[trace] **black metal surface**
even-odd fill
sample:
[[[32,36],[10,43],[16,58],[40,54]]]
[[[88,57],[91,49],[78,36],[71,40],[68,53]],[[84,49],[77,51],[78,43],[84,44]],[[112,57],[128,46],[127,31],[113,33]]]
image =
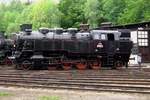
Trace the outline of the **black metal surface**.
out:
[[[96,39],[92,39],[92,36],[91,34],[90,37],[91,39],[85,39],[81,38],[77,39],[67,38],[69,39],[63,39],[60,35],[59,37],[61,38],[57,39],[50,37],[46,37],[46,35],[44,35],[44,37],[45,38],[34,37],[32,33],[31,38],[29,34],[28,37],[29,38],[23,38],[23,37],[17,40],[17,47],[16,51],[18,51],[23,54],[19,57],[19,55],[17,59],[26,59],[31,60],[32,56],[34,58],[35,54],[38,57],[40,52],[40,56],[43,56],[43,58],[39,58],[38,63],[35,61],[32,62],[37,64],[35,65],[42,65],[42,61],[46,59],[46,64],[48,65],[50,60],[53,63],[59,64],[60,63],[60,59],[63,60],[76,60],[80,61],[83,60],[88,62],[89,59],[97,61],[97,59],[102,61],[102,64],[105,63],[105,65],[109,65],[113,66],[114,61],[116,60],[115,56],[117,57],[121,56],[122,58],[124,57],[128,58],[126,60],[122,59],[116,59],[118,60],[122,60],[122,62],[128,61],[132,45],[130,40],[123,40],[116,39],[115,34],[110,34],[109,31],[108,31],[106,40]],[[125,31],[119,31],[122,33],[122,37],[130,37],[127,30],[123,30]],[[102,48],[98,46],[100,45],[98,44],[102,44]],[[59,60],[57,59],[54,58],[59,58]],[[39,36],[43,36],[43,35],[39,35]],[[123,34],[124,32],[125,34],[125,35]],[[30,53],[30,54],[28,53],[29,51]],[[82,33],[81,36],[82,38]]]

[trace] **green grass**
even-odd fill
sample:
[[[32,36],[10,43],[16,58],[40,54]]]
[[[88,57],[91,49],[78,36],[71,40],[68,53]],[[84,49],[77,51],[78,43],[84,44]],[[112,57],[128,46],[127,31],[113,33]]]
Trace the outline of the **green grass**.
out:
[[[12,96],[12,94],[10,93],[4,92],[0,92],[0,97],[5,96]]]
[[[39,95],[38,100],[59,100],[61,99],[57,96],[40,96]]]

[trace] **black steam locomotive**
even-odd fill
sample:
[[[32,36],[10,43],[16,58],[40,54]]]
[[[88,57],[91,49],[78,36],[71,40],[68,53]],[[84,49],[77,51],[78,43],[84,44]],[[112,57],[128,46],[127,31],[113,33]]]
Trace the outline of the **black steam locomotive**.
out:
[[[5,37],[3,32],[0,32],[0,64],[11,65],[12,63],[12,62],[9,58],[10,55],[11,57],[12,53],[13,44],[12,40],[8,39]]]
[[[97,70],[101,68],[102,67],[110,67],[115,69],[123,66],[127,66],[128,64],[130,53],[131,53],[132,43],[130,40],[130,32],[126,30],[89,30],[91,31],[83,30],[79,30],[75,28],[70,28],[66,30],[64,30],[61,28],[47,29],[49,28],[41,28],[37,31],[32,31],[31,28],[32,25],[28,25],[26,24],[21,26],[21,31],[18,36],[16,42],[16,51],[14,55],[15,64],[17,69],[23,69],[27,70],[35,68],[45,67],[49,69],[51,69],[58,68],[67,70],[75,68],[82,70],[88,68]]]

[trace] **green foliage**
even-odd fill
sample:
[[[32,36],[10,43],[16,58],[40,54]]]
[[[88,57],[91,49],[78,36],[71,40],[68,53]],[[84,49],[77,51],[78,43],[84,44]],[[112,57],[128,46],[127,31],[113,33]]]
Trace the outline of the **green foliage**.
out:
[[[59,7],[58,5],[60,12],[61,10],[62,15],[61,16],[61,27],[67,28],[70,27],[79,27],[80,23],[84,23],[85,22],[84,11],[84,4],[86,0],[60,0]]]
[[[108,19],[108,21],[115,23],[116,23],[118,18],[120,15],[120,13],[122,13],[126,5],[125,4],[125,0],[103,0],[104,17],[107,19]]]
[[[150,10],[149,11],[150,7],[150,3],[149,0],[131,0],[133,1],[127,0],[126,3],[127,6],[126,7],[122,13],[120,17],[118,17],[118,23],[124,24],[129,23],[134,23],[143,21],[150,20],[150,12],[149,14]]]
[[[5,10],[4,11],[5,6],[2,2],[0,5],[0,31],[5,31],[5,27],[3,22],[4,18]]]
[[[0,92],[0,97],[7,96],[12,96],[12,94],[5,92]]]
[[[61,14],[59,10],[58,9],[57,4],[53,1],[55,0],[39,0],[33,4],[27,5],[21,2],[21,0],[12,0],[8,5],[2,4],[0,4],[0,18],[1,16],[0,23],[0,31],[5,31],[8,36],[11,32],[15,32],[19,31],[19,25],[25,23],[31,23],[33,24],[33,28],[36,29],[40,27],[59,27],[60,25],[60,16]]]
[[[99,20],[102,16],[102,9],[100,9],[101,4],[100,3],[98,0],[87,0],[87,3],[86,1],[84,10],[85,18],[87,19],[88,23],[92,28],[97,27],[100,22],[99,21]]]
[[[2,3],[0,6],[0,18],[1,16],[0,20],[0,24],[1,22],[0,27],[0,31],[5,31],[7,34],[8,35],[10,34],[7,32],[14,32],[18,31],[18,26],[16,25],[18,25],[15,21],[21,12],[23,10],[24,6],[21,2],[20,0],[12,0],[12,2],[9,2],[11,3],[6,5]]]
[[[60,17],[60,13],[57,7],[57,5],[52,1],[54,0],[39,0],[39,1],[32,5],[31,10],[32,8],[31,12],[32,12],[29,16],[29,20],[30,18],[31,23],[33,23],[33,27],[35,28],[44,27],[58,27],[59,25],[60,19],[59,15]]]
[[[61,99],[57,96],[40,96],[39,95],[38,100],[59,100]]]
[[[23,0],[13,0],[7,4],[1,3],[0,4],[0,31],[5,31],[7,35],[10,35],[10,33],[19,31],[19,25],[25,23],[31,23],[33,24],[33,28],[36,29],[40,27],[61,27],[65,28],[72,27],[78,27],[82,23],[87,23],[89,24],[91,28],[96,27],[98,27],[101,22],[109,21],[114,23],[115,24],[122,24],[133,23],[150,20],[150,4],[149,0],[59,0],[59,4],[58,2],[57,4],[55,0],[37,0],[36,2],[32,3],[26,3],[20,2]]]

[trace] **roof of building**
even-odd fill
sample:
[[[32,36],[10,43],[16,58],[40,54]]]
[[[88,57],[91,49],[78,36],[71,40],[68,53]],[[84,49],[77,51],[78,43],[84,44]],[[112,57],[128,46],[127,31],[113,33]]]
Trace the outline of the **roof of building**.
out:
[[[96,29],[126,29],[137,30],[139,28],[150,29],[150,21],[146,21],[144,22],[135,23],[120,25],[115,25],[111,26],[113,25],[107,26],[101,26],[98,28]]]

